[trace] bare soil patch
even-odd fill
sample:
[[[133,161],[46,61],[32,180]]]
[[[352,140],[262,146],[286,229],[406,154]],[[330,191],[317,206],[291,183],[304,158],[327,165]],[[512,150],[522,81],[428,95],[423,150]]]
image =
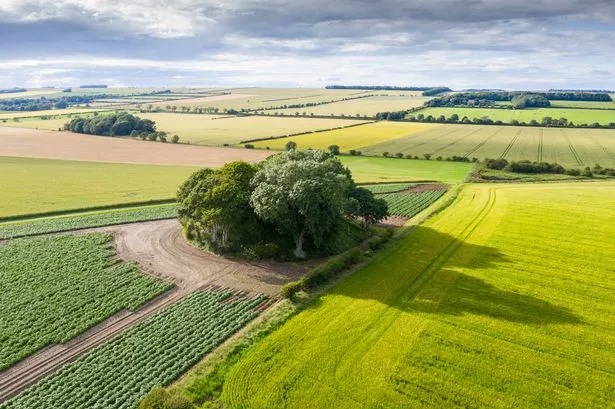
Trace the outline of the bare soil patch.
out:
[[[147,164],[176,165],[212,167],[219,167],[230,161],[241,160],[256,162],[264,159],[272,153],[256,150],[207,147],[144,141],[129,139],[77,134],[70,132],[47,131],[21,128],[0,127],[0,156],[6,156],[101,162]]]

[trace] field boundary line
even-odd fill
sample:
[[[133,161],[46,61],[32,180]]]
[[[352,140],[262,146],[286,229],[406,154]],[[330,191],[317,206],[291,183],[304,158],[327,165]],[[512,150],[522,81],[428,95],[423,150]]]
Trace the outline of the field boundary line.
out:
[[[543,137],[544,131],[541,127],[539,130],[539,134],[538,149],[537,158],[538,162],[542,162],[543,160]]]

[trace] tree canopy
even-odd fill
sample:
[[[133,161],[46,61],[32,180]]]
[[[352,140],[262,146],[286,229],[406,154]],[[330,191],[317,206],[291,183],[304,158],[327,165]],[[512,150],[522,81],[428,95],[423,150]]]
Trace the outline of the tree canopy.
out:
[[[148,134],[156,131],[155,122],[147,119],[142,119],[126,112],[115,114],[98,115],[88,118],[75,118],[65,125],[65,129],[73,132],[97,135],[110,136],[127,136],[134,132],[141,134]]]
[[[293,150],[270,157],[256,166],[242,162],[232,162],[217,170],[205,169],[195,172],[178,190],[179,217],[187,237],[214,251],[240,252],[248,248],[272,246],[290,251],[298,258],[306,257],[306,248],[320,249],[325,242],[345,229],[335,228],[352,219],[361,219],[365,225],[377,222],[389,214],[386,202],[374,198],[370,191],[356,187],[349,172],[333,154],[322,151],[302,151]]]

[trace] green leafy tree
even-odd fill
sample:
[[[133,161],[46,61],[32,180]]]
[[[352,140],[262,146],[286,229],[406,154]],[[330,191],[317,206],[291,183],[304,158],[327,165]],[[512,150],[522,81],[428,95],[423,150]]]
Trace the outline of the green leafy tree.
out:
[[[289,151],[297,149],[297,145],[296,142],[292,141],[290,141],[286,143],[285,146],[286,151]]]
[[[366,225],[373,224],[378,222],[385,218],[389,215],[387,202],[383,199],[377,199],[370,190],[359,187],[351,187],[348,192],[349,199],[348,202],[347,212],[350,216],[362,219],[365,226]]]
[[[304,246],[306,239],[310,239],[317,248],[321,246],[323,240],[335,223],[343,217],[347,199],[345,193],[351,182],[350,172],[343,166],[339,160],[328,153],[320,151],[293,151],[288,152],[271,157],[262,163],[261,168],[254,178],[253,183],[255,187],[251,197],[251,203],[257,215],[262,219],[275,225],[279,233],[292,236],[295,244],[294,255],[299,258],[305,258]]]
[[[329,152],[333,155],[339,155],[340,153],[340,148],[339,146],[334,144],[335,145],[330,145],[328,148]]]

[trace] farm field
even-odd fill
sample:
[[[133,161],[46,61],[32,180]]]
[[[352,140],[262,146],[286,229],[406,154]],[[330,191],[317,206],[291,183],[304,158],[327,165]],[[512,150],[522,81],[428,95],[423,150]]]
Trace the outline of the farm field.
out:
[[[375,194],[394,193],[402,191],[416,186],[416,184],[408,183],[395,183],[391,184],[387,184],[365,185],[360,186],[370,191]]]
[[[383,199],[387,202],[390,215],[412,218],[413,217],[425,209],[441,197],[446,192],[445,188],[441,190],[432,190],[412,192],[396,193],[388,193],[377,195],[377,198]]]
[[[0,247],[0,297],[3,308],[0,314],[0,327],[2,335],[2,347],[0,351],[0,370],[5,368],[49,344],[66,342],[91,327],[123,309],[133,310],[171,287],[169,283],[141,274],[135,265],[119,263],[111,259],[114,254],[111,245],[112,235],[92,234],[90,235],[36,238],[12,240]]]
[[[551,105],[558,108],[572,108],[595,109],[615,109],[615,102],[610,102],[588,101],[550,101]]]
[[[115,209],[66,215],[14,221],[0,223],[0,240],[42,234],[113,225],[138,222],[168,219],[175,218],[177,214],[176,204],[172,203],[170,204],[153,205],[130,208]]]
[[[376,183],[424,181],[436,181],[453,184],[462,182],[468,174],[473,164],[458,162],[445,162],[421,160],[413,160],[376,157],[340,156],[341,162],[351,170],[354,180],[358,183]]]
[[[190,167],[119,164],[4,157],[0,157],[0,184],[2,188],[2,195],[0,201],[0,218],[19,216],[38,213],[63,211],[100,206],[106,206],[174,198],[177,188],[195,169]]]
[[[405,110],[421,106],[431,98],[419,96],[382,96],[378,95],[369,97],[338,102],[311,107],[299,108],[291,108],[279,110],[265,111],[268,113],[275,113],[287,115],[295,115],[298,111],[301,116],[304,112],[308,115],[312,114],[316,115],[339,116],[343,115],[352,117],[359,116],[365,116],[372,117],[381,112]],[[379,94],[376,90],[374,93]]]
[[[23,98],[47,96],[58,91],[54,89],[46,89],[29,89],[25,92],[7,93],[0,93],[0,99]]]
[[[218,167],[229,161],[238,160],[259,161],[269,156],[271,152],[242,149],[228,149],[212,147],[207,147],[144,141],[130,138],[115,138],[91,135],[86,135],[69,132],[56,132],[40,130],[0,127],[0,141],[3,156],[43,158],[82,161],[147,164]]]
[[[434,158],[441,156],[445,158],[455,155],[478,159],[503,157],[509,160],[523,160],[557,162],[566,167],[577,167],[592,166],[597,163],[611,167],[615,166],[615,130],[573,129],[476,125],[458,125],[448,124],[403,138],[399,138],[373,145],[363,149],[364,154],[380,155],[385,151],[393,154],[397,152],[421,156],[427,152]]]
[[[359,149],[382,142],[410,136],[425,131],[437,128],[441,125],[433,124],[414,123],[404,122],[376,122],[373,123],[349,128],[295,136],[284,138],[256,142],[252,143],[255,147],[262,148],[270,147],[272,149],[283,150],[287,142],[292,141],[296,142],[299,149],[315,148],[316,149],[328,149],[329,145],[337,144],[342,152],[347,152],[351,149]]]
[[[555,119],[565,118],[577,125],[599,123],[603,125],[607,125],[615,122],[615,114],[612,110],[560,108],[543,108],[516,110],[508,109],[472,108],[441,108],[426,108],[411,114],[415,116],[421,114],[426,116],[431,115],[436,118],[443,115],[447,118],[454,114],[458,114],[460,118],[467,117],[470,119],[487,117],[495,121],[501,121],[505,123],[509,123],[513,120],[529,123],[532,119],[540,123],[544,117],[551,117]]]
[[[13,122],[13,118],[37,118],[43,116],[70,115],[82,113],[101,112],[101,110],[94,109],[90,108],[69,108],[65,109],[58,109],[39,111],[31,111],[9,112],[0,111],[0,121],[6,120],[6,123],[3,122],[2,125],[13,126],[19,123],[14,121]]]
[[[226,290],[197,292],[125,332],[109,342],[64,367],[55,374],[43,380],[16,397],[0,405],[2,409],[38,407],[73,407],[136,408],[141,397],[156,385],[167,384],[249,321],[259,314],[254,309],[264,300],[263,296],[244,297],[231,301],[232,293]]]
[[[334,408],[376,407],[509,408],[521,404],[525,408],[607,408],[612,406],[615,358],[615,306],[612,302],[614,253],[613,243],[596,239],[615,235],[615,183],[589,183],[573,183],[518,185],[466,185],[450,207],[398,239],[363,268],[333,288],[246,354],[226,377],[222,398],[229,408],[293,407]]]
[[[358,120],[329,119],[295,118],[267,117],[257,116],[216,118],[210,115],[162,113],[144,113],[137,116],[156,121],[157,129],[167,132],[171,135],[176,134],[180,136],[181,142],[199,145],[221,146],[225,144],[236,144],[243,140],[300,133],[346,126],[365,122]]]

